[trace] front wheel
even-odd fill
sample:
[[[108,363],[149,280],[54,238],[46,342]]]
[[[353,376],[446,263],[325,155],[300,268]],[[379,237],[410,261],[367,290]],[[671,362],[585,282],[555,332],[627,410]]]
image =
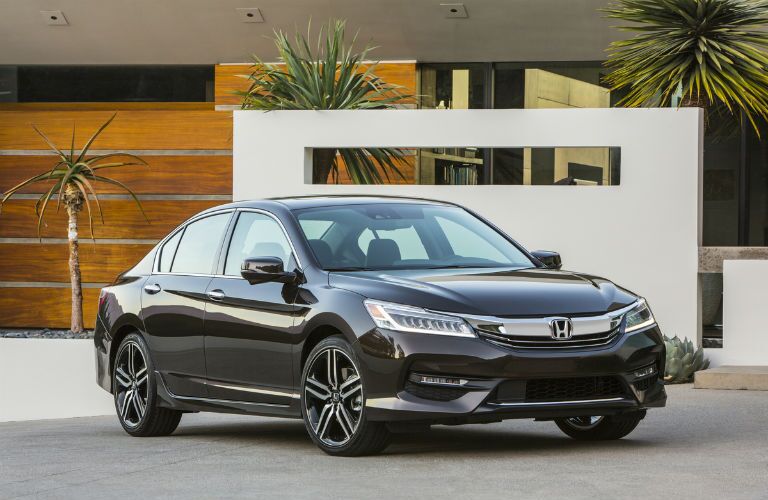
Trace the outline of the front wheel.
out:
[[[329,455],[342,456],[357,456],[374,454],[381,451],[388,445],[390,434],[384,423],[367,421],[365,414],[365,385],[355,355],[347,341],[340,337],[330,337],[320,342],[310,353],[302,375],[301,409],[305,425],[310,436],[317,446]]]
[[[176,429],[180,421],[182,412],[160,407],[156,403],[156,389],[153,366],[146,343],[140,335],[133,333],[126,336],[119,346],[115,359],[113,370],[113,389],[114,401],[119,421],[126,432],[131,435],[140,437],[169,435]]]
[[[566,434],[574,439],[595,441],[600,440],[616,440],[624,437],[633,431],[645,415],[644,410],[620,415],[601,416],[572,417],[555,419],[556,425]]]

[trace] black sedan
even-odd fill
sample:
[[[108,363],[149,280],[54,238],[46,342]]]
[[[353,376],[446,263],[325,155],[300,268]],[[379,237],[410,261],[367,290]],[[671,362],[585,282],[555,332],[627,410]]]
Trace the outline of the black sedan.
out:
[[[552,420],[573,439],[618,439],[633,431],[648,408],[665,406],[666,396],[659,376],[665,357],[662,335],[645,300],[603,278],[560,270],[560,256],[553,252],[529,252],[480,215],[452,203],[402,198],[325,196],[234,203],[203,211],[178,227],[137,264],[101,291],[95,337],[98,383],[113,394],[118,417],[125,431],[137,437],[172,434],[184,412],[211,411],[302,418],[313,442],[331,455],[360,455],[383,451],[392,433],[427,428],[432,425],[490,422],[513,418]]]

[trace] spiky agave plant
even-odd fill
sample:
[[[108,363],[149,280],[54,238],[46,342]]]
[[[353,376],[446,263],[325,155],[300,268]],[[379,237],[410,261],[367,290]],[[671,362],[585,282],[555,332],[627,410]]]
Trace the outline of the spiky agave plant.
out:
[[[695,372],[701,370],[706,370],[709,366],[709,360],[705,358],[703,348],[695,349],[693,343],[688,339],[681,340],[677,336],[670,338],[665,336],[664,339],[666,350],[666,363],[665,368],[664,381],[668,383],[685,383],[691,381]]]
[[[238,93],[243,97],[242,108],[258,110],[313,110],[388,109],[414,98],[400,86],[387,83],[375,75],[376,63],[365,62],[372,47],[368,46],[358,52],[354,50],[357,34],[349,46],[344,46],[345,21],[334,21],[321,28],[314,51],[310,46],[306,37],[297,33],[292,43],[286,33],[276,30],[274,40],[281,64],[269,64],[254,56],[253,72],[248,77],[251,83],[247,91]],[[403,174],[398,167],[404,164],[405,152],[397,148],[338,148],[314,150],[313,183],[326,183],[330,173],[338,181],[339,166],[338,157],[342,158],[352,181],[359,184],[381,183],[390,179],[390,172],[402,178]]]
[[[93,142],[115,118],[115,113],[91,136],[79,152],[75,151],[75,127],[73,127],[71,150],[67,153],[58,148],[45,134],[34,125],[31,126],[49,146],[58,159],[51,170],[32,177],[7,190],[0,200],[0,209],[15,194],[28,185],[39,183],[45,184],[45,190],[35,204],[35,212],[38,218],[37,227],[38,236],[42,242],[42,228],[46,211],[51,201],[56,197],[56,212],[64,205],[68,215],[68,231],[69,263],[72,302],[71,321],[71,330],[76,333],[83,332],[82,295],[78,235],[78,217],[84,206],[87,210],[91,238],[93,239],[93,216],[89,196],[93,197],[100,220],[104,222],[102,209],[93,183],[103,183],[115,185],[127,191],[137,204],[143,215],[148,220],[137,196],[124,183],[100,174],[101,169],[147,164],[143,159],[131,154],[119,152],[86,157]],[[105,161],[122,157],[129,161]]]
[[[768,32],[764,30],[768,24],[768,3],[764,0],[617,0],[601,11],[608,17],[633,23],[618,29],[636,33],[632,38],[611,43],[608,50],[609,56],[605,66],[613,70],[605,80],[614,89],[627,89],[627,94],[618,104],[630,107],[649,105],[668,106],[677,92],[682,90],[681,106],[708,107],[713,104],[722,104],[730,112],[739,116],[742,110],[757,131],[756,117],[768,117],[768,51]]]

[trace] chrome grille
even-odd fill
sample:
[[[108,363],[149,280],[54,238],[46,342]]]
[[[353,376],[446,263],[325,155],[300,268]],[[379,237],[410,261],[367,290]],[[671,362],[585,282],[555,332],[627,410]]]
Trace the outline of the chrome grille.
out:
[[[499,345],[516,349],[556,349],[560,350],[567,349],[575,349],[595,348],[608,346],[618,339],[621,335],[620,325],[606,332],[589,334],[574,336],[568,340],[558,340],[554,339],[550,336],[514,335],[503,334],[497,331],[493,332],[488,331],[476,326],[476,330],[481,337],[490,342]]]

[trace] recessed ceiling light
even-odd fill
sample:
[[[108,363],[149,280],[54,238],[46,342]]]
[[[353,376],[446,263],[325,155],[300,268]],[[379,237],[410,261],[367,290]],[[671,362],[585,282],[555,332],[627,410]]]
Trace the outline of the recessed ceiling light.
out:
[[[444,14],[446,18],[467,18],[468,14],[465,5],[462,3],[441,3],[440,7]]]
[[[67,25],[69,24],[67,20],[62,11],[58,10],[52,10],[50,11],[40,11],[40,13],[43,18],[44,22],[49,25]]]
[[[260,23],[265,22],[259,8],[236,8],[237,13],[240,18],[241,22],[250,23]]]

